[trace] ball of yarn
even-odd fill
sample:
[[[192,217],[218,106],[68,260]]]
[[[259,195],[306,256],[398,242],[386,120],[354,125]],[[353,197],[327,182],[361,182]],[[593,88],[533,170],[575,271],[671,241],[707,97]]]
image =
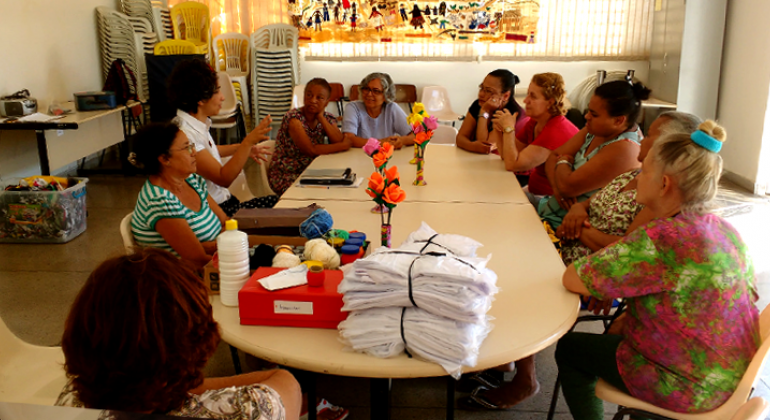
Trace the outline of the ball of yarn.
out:
[[[325,240],[321,239],[312,239],[305,244],[305,248],[304,255],[306,260],[314,260],[323,263],[325,269],[337,269],[340,265],[340,259],[339,255],[334,248],[327,244]]]
[[[324,209],[318,208],[307,219],[300,224],[300,234],[304,237],[310,239],[320,238],[331,229],[333,222],[332,216]]]
[[[346,241],[349,237],[349,233],[347,231],[339,229],[332,229],[328,232],[327,236],[330,238],[336,237],[337,238],[341,238]]]
[[[264,244],[260,244],[251,250],[254,252],[250,252],[250,269],[255,269],[258,267],[270,267],[275,256],[276,252],[272,246]]]
[[[273,259],[272,266],[278,268],[291,268],[299,265],[301,262],[300,258],[296,255],[283,252],[278,252]]]

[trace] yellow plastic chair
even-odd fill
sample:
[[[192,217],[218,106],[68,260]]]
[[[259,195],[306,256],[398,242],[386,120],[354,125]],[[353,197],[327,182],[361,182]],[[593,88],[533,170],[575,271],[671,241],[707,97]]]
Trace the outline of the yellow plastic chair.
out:
[[[196,46],[191,42],[183,40],[166,40],[156,44],[154,48],[154,55],[177,55],[196,54]]]
[[[694,414],[679,413],[663,409],[641,400],[635,398],[617,389],[600,378],[597,383],[595,393],[598,398],[618,405],[622,407],[612,419],[619,420],[628,415],[661,419],[692,420],[719,420],[732,418],[747,401],[762,371],[770,345],[770,305],[762,311],[760,318],[760,332],[762,344],[755,354],[737,388],[731,397],[721,406],[709,412]]]
[[[0,319],[0,401],[7,402],[44,405],[53,405],[66,383],[66,376],[63,368],[64,362],[64,357],[61,347],[48,347],[32,345],[18,338],[8,328],[2,319]]]
[[[195,44],[197,54],[207,54],[209,50],[210,32],[210,25],[209,8],[205,4],[192,1],[177,4],[171,10],[171,18],[173,26],[175,39],[188,41]]]

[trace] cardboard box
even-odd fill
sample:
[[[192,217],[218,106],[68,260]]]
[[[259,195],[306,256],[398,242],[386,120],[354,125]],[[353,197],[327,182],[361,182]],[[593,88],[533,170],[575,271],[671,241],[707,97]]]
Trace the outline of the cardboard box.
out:
[[[299,227],[315,210],[321,208],[314,203],[309,206],[296,208],[265,208],[243,209],[240,210],[232,217],[238,222],[239,230],[251,235],[273,236],[277,235],[286,236],[300,236]]]
[[[293,236],[273,236],[249,235],[249,247],[251,248],[260,244],[277,245],[283,245],[304,246],[307,241],[307,239],[303,237]],[[212,261],[207,264],[204,268],[203,280],[208,290],[210,295],[218,294],[220,293],[219,280],[219,272],[217,268],[215,268]]]
[[[338,324],[347,318],[347,312],[340,311],[343,305],[342,295],[336,291],[343,278],[343,273],[338,270],[325,270],[325,282],[323,287],[312,287],[305,285],[270,292],[259,284],[258,280],[284,270],[283,268],[259,267],[240,291],[238,295],[240,323],[244,325],[259,325],[303,327],[336,329]]]

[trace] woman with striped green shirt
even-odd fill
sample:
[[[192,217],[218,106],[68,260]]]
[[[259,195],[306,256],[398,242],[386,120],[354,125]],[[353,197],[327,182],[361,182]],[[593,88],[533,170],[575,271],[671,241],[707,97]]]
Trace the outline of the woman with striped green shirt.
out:
[[[216,249],[216,238],[220,232],[227,216],[207,192],[205,180],[196,173],[196,154],[195,147],[177,125],[170,123],[149,124],[138,131],[135,139],[136,151],[129,158],[134,165],[144,170],[149,177],[139,193],[131,225],[134,238],[139,245],[160,248],[171,252],[201,268],[210,261]]]

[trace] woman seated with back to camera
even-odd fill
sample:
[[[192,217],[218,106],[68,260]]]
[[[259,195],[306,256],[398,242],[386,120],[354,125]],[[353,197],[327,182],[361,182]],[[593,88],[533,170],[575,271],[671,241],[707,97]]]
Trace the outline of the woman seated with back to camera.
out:
[[[692,134],[665,134],[654,144],[644,160],[641,172],[637,177],[637,200],[651,211],[653,220],[611,245],[568,266],[563,276],[563,285],[570,291],[601,300],[624,298],[628,307],[619,335],[570,332],[561,338],[556,348],[556,359],[565,398],[573,417],[581,420],[604,419],[603,402],[594,395],[598,377],[622,391],[658,407],[680,413],[702,413],[712,411],[727,401],[736,389],[761,343],[754,272],[747,248],[737,231],[727,222],[705,211],[707,203],[716,196],[723,161],[718,154],[726,137],[725,131],[713,121],[706,121]]]
[[[131,224],[131,229],[135,240],[140,246],[160,248],[171,252],[198,267],[202,267],[210,261],[216,249],[216,239],[227,217],[208,192],[205,180],[196,173],[196,148],[175,123],[151,123],[141,128],[135,136],[135,151],[129,158],[134,165],[143,170],[149,176],[140,191]]]
[[[94,270],[75,299],[66,321],[62,344],[68,381],[55,405],[188,417],[236,420],[295,420],[299,418],[301,399],[299,384],[289,372],[282,370],[259,371],[231,377],[204,378],[203,369],[218,347],[220,336],[206,289],[202,281],[191,268],[166,251],[148,248],[136,250],[135,254],[108,259]]]
[[[489,73],[479,86],[478,99],[472,103],[458,132],[456,143],[459,148],[475,153],[488,154],[493,150],[493,145],[500,144],[501,132],[494,130],[492,118],[498,111],[507,110],[510,115],[516,115],[515,131],[520,131],[526,121],[526,113],[514,98],[515,87],[519,82],[519,77],[506,69],[499,69]]]
[[[558,73],[542,73],[534,75],[528,89],[527,96],[524,101],[528,120],[520,130],[516,130],[516,113],[512,114],[507,108],[496,111],[492,119],[493,125],[501,137],[497,139],[497,148],[505,164],[506,170],[518,173],[530,171],[528,183],[523,190],[533,196],[542,196],[554,194],[545,173],[545,163],[551,152],[564,144],[579,131],[564,115],[566,113],[565,100],[566,91],[563,79]]]
[[[640,169],[633,169],[620,175],[587,200],[573,205],[556,232],[556,236],[561,238],[561,252],[564,263],[568,265],[578,259],[589,255],[619,240],[624,236],[634,231],[637,227],[645,225],[652,220],[651,211],[636,200],[637,192],[637,176]],[[683,133],[689,135],[697,129],[702,120],[691,114],[680,112],[667,112],[662,114],[650,125],[647,136],[642,140],[638,161],[643,162],[649,151],[659,137],[663,134]]]
[[[292,109],[285,114],[277,136],[276,145],[268,172],[268,180],[271,188],[278,196],[282,195],[312,162],[316,156],[344,151],[348,150],[351,146],[350,139],[344,138],[337,126],[337,119],[331,114],[325,111],[331,95],[331,86],[324,78],[314,78],[306,84],[304,92],[304,106],[298,109]],[[329,143],[324,143],[324,137],[328,137]]]
[[[535,203],[540,217],[551,224],[554,229],[558,228],[571,206],[586,199],[621,174],[639,167],[638,156],[643,135],[636,122],[642,110],[642,100],[649,98],[650,90],[640,83],[633,83],[629,80],[608,82],[598,87],[591,99],[586,115],[587,125],[566,143],[550,154],[545,165],[545,172],[553,190],[553,195],[542,197],[534,196],[529,199]]]
[[[415,135],[407,121],[407,116],[398,104],[394,102],[396,95],[395,86],[389,74],[376,72],[368,75],[362,80],[359,86],[361,100],[351,102],[346,105],[343,119],[342,132],[354,147],[363,147],[367,142],[369,138],[375,138],[382,142],[389,142],[397,149],[414,144]]]

